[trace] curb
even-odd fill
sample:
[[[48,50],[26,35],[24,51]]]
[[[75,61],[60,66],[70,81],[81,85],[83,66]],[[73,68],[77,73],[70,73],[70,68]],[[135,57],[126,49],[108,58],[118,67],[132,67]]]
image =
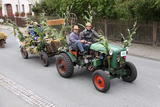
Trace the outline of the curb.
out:
[[[155,61],[160,61],[160,59],[153,58],[144,56],[131,53],[129,53],[130,56],[134,56],[147,59]]]

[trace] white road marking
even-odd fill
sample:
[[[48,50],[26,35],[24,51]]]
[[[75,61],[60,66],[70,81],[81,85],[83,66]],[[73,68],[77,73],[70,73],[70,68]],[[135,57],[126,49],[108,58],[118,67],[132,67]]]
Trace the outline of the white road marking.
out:
[[[56,106],[45,99],[35,94],[30,90],[26,89],[23,87],[17,84],[13,81],[6,77],[1,74],[0,75],[0,85],[2,86],[16,95],[22,98],[22,99],[30,104],[35,107],[35,106],[40,107],[54,107]]]

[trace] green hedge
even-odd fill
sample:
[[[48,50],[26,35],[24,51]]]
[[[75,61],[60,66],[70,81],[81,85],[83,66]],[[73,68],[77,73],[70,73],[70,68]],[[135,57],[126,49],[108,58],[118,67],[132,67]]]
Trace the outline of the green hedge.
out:
[[[89,11],[89,8],[87,7],[91,6],[91,8],[94,12],[94,16],[97,17],[113,19],[119,19],[128,20],[132,19],[145,20],[160,20],[160,0],[45,0],[39,4],[36,4],[33,9],[34,12],[38,13],[45,12],[47,16],[48,15],[55,16],[55,15],[62,16],[66,11],[69,6],[72,12],[74,13],[80,18],[81,18],[88,13],[85,11]]]

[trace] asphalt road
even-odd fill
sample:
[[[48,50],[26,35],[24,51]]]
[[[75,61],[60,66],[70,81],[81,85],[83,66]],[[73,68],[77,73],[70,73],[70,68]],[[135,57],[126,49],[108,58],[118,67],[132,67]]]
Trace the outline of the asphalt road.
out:
[[[28,89],[30,89],[38,95],[43,97],[54,104],[58,107],[137,107],[160,107],[160,62],[143,58],[131,56],[128,56],[128,60],[132,62],[136,65],[138,72],[138,77],[136,81],[132,83],[128,83],[121,81],[123,80],[117,79],[111,80],[111,86],[110,90],[106,93],[101,93],[96,90],[93,85],[91,79],[91,73],[80,70],[76,70],[72,78],[68,79],[61,78],[58,73],[55,66],[55,59],[54,57],[50,59],[51,63],[49,67],[43,67],[38,56],[31,56],[26,60],[22,58],[19,49],[18,43],[14,36],[10,35],[7,40],[7,44],[5,49],[0,49],[0,73],[6,76],[22,86]],[[0,95],[3,95],[2,91],[0,91]]]
[[[0,87],[0,107],[31,107],[28,103],[24,101],[20,98],[9,91],[4,88],[5,87]]]

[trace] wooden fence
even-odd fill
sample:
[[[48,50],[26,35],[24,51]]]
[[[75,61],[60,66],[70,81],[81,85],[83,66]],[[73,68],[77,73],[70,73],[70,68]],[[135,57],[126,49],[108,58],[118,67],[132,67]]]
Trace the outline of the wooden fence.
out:
[[[147,44],[155,46],[160,46],[160,22],[147,21],[141,22],[143,21],[139,22],[141,21],[137,22],[137,25],[138,29],[133,42],[136,43]],[[121,39],[121,37],[120,33],[124,33],[122,34],[127,35],[127,29],[133,27],[131,26],[135,23],[132,21],[128,21],[112,20],[97,20],[99,21],[94,21],[94,27],[95,27],[97,31],[102,32],[103,32],[105,36],[106,35],[109,40],[114,40],[116,41]]]
[[[16,23],[17,25],[21,27],[25,27],[26,25],[26,21],[25,20],[26,18],[12,17],[0,17],[1,20],[2,18],[5,22],[7,18],[8,19],[9,19]]]

